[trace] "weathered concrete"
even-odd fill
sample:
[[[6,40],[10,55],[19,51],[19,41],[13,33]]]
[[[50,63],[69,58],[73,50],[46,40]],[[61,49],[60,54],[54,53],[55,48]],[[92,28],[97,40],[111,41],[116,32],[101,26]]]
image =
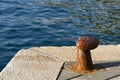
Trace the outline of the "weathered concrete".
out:
[[[115,60],[120,60],[120,44],[118,45],[101,45],[96,48],[97,49],[91,50],[92,60],[95,61],[100,61],[104,60],[102,61]],[[48,46],[50,47],[46,46],[48,47],[36,47],[32,48],[32,49],[45,52],[50,53],[54,55],[58,56],[64,60],[67,61],[75,61],[76,59],[76,55],[77,51],[76,53],[76,47],[74,46],[64,46],[60,47]]]
[[[113,78],[108,80],[120,80],[120,75]]]
[[[98,70],[92,73],[88,74],[84,74],[84,75],[80,73],[78,73],[64,69],[62,69],[62,72],[58,79],[59,80],[110,80],[115,79],[115,78],[119,80],[120,78],[120,61],[100,61],[102,62],[98,61],[100,62],[94,62],[94,65],[99,68]],[[73,64],[73,62],[69,63],[71,62],[65,64],[65,65],[69,64]]]
[[[61,60],[57,57],[50,55],[52,54],[44,53],[39,51],[31,50],[33,49],[29,49],[27,50],[20,50],[16,55],[4,69],[1,73],[0,76],[0,80],[56,80],[57,77],[63,64],[63,61]]]
[[[101,45],[96,49],[91,52],[92,58],[95,64],[96,61],[98,63],[95,65],[102,67],[100,66],[104,66],[101,68],[108,69],[108,71],[104,71],[104,70],[95,74],[91,76],[84,76],[80,74],[69,71],[63,68],[61,69],[62,65],[63,67],[64,62],[68,62],[75,61],[76,59],[76,47],[74,46],[69,46],[55,47],[51,46],[47,47],[34,47],[30,49],[24,50],[20,50],[15,56],[3,70],[0,74],[0,80],[57,80],[55,79],[62,80],[77,80],[81,79],[86,80],[92,80],[96,79],[99,80],[106,79],[106,76],[108,80],[120,80],[119,74],[120,62],[120,45],[112,45],[104,46],[106,45]],[[108,63],[104,63],[107,61],[109,61]],[[114,62],[109,62],[112,61]],[[102,78],[100,77],[103,76]],[[100,79],[97,79],[98,78]]]

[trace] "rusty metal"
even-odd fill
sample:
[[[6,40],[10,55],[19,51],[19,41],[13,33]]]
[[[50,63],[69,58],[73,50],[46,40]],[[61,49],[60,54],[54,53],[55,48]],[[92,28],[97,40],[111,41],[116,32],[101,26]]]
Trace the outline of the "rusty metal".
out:
[[[71,66],[68,66],[69,69],[77,72],[82,72],[82,73],[86,72],[90,72],[94,70],[93,62],[92,61],[91,54],[90,50],[94,49],[98,46],[99,42],[98,39],[97,39],[93,37],[83,36],[84,37],[79,37],[77,41],[76,40],[77,54],[76,61],[75,65]]]

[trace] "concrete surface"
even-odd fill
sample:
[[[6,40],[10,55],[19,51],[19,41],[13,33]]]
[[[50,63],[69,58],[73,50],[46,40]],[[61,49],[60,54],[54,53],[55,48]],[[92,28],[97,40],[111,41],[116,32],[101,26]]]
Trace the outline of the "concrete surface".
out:
[[[68,70],[64,68],[63,70],[62,68],[62,72],[58,79],[59,80],[111,80],[116,78],[116,79],[120,80],[120,61],[96,61],[98,62],[94,62],[94,65],[98,68],[100,68],[98,70],[92,73],[88,74],[84,74],[84,75],[80,73],[78,73]],[[66,62],[65,65],[72,64],[74,63],[72,62]]]
[[[104,60],[102,61],[109,60],[120,60],[120,44],[118,45],[101,45],[99,46],[95,49],[91,50],[92,60],[95,61],[100,61]],[[36,47],[32,48],[32,49],[45,52],[50,53],[54,55],[58,56],[64,60],[67,61],[75,61],[76,59],[76,47],[74,46],[66,46],[58,47],[50,46],[46,46],[44,47]]]
[[[35,51],[31,49],[27,49],[29,50],[20,50],[16,55],[4,69],[0,74],[0,80],[56,80],[57,77],[61,69],[61,65],[62,66],[64,62],[57,57],[53,56],[51,56],[51,54],[39,52],[40,51]]]
[[[101,69],[103,69],[102,71],[95,74],[91,76],[91,75],[86,76],[73,72],[67,70],[63,68],[64,66],[64,62],[71,62],[76,60],[76,47],[74,46],[66,46],[58,47],[52,46],[46,47],[48,46],[42,47],[35,47],[28,49],[24,50],[20,50],[9,63],[2,71],[0,74],[0,80],[81,80],[95,80],[93,79],[99,80],[103,80],[107,78],[109,80],[120,80],[120,45],[100,45],[99,47],[91,51],[93,62],[97,64],[96,65],[102,67]],[[103,71],[107,69],[109,70],[107,71]],[[106,62],[107,61],[109,62]],[[97,79],[98,78],[100,79]]]

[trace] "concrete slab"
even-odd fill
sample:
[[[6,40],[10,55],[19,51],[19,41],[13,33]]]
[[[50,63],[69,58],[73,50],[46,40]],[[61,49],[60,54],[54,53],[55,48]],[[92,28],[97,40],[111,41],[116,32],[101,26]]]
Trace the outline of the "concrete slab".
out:
[[[94,62],[94,64],[98,69],[99,70],[89,74],[83,74],[71,71],[64,68],[63,70],[62,68],[62,71],[58,79],[59,80],[117,80],[115,79],[120,80],[120,61],[102,61],[100,62]],[[75,63],[73,62],[66,62],[64,66],[71,64],[71,65]]]
[[[77,77],[82,76],[82,74],[79,74],[65,69],[62,69],[62,71],[58,78],[58,80],[70,80]]]
[[[98,72],[94,74],[86,75],[79,77],[77,77],[77,79],[82,80],[97,80],[95,79],[100,80],[109,80],[115,77],[120,76],[120,68],[116,67],[114,68],[112,68],[108,70],[103,70]],[[73,80],[74,80],[74,79],[73,78]]]
[[[115,76],[114,78],[108,80],[120,80],[120,76]]]
[[[30,49],[26,50],[20,50],[10,62],[3,70],[0,74],[0,80],[120,80],[120,45],[101,45],[96,49],[91,51],[93,61],[96,67],[97,65],[100,69],[97,73],[90,75],[85,75],[78,73],[73,72],[65,69],[63,67],[64,62],[68,62],[75,61],[76,59],[76,47],[74,46],[68,46],[56,47],[51,46],[47,47],[48,46],[42,47],[34,47]]]
[[[3,70],[0,74],[0,80],[56,80],[57,77],[59,73],[64,62],[62,60],[55,56],[53,56],[50,54],[38,51],[32,50],[33,49],[29,49],[27,50],[20,50],[10,62]]]
[[[91,50],[92,60],[95,61],[100,61],[105,60],[103,61],[112,60],[120,60],[120,44],[118,45],[101,45],[99,46],[95,49]],[[42,47],[35,47],[31,49],[33,49],[44,52],[50,53],[54,55],[58,56],[64,60],[67,61],[75,61],[76,59],[76,52],[77,54],[76,47],[74,46],[63,46],[59,47],[53,46],[44,46]]]

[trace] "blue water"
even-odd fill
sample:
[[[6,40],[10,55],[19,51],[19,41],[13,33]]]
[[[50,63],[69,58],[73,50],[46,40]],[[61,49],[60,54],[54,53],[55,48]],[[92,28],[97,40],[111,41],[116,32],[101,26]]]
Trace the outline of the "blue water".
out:
[[[92,36],[96,37],[100,40],[100,44],[108,45],[109,44],[114,44],[112,45],[120,44],[120,0],[0,0],[0,72],[15,54],[15,53],[21,49],[26,48],[36,47],[45,46],[74,46],[75,44],[76,39],[80,36]]]

